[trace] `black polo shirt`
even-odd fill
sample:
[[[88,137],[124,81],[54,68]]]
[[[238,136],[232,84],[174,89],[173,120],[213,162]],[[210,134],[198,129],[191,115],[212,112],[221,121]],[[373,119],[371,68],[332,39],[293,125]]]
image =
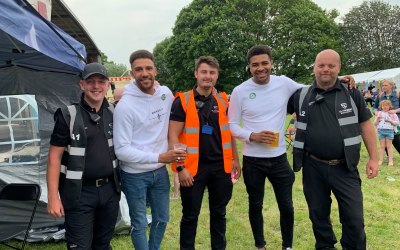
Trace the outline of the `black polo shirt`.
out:
[[[313,86],[315,87],[310,97],[309,110],[304,150],[322,159],[330,160],[333,159],[345,159],[343,140],[340,131],[340,127],[336,117],[335,106],[335,96],[337,91],[343,91],[340,86],[338,80],[336,83],[331,89],[325,90],[317,87],[314,80]],[[362,95],[358,90],[352,88],[349,92],[358,109],[358,115],[359,123],[369,120],[373,116],[368,108]],[[294,112],[293,100],[294,95],[300,94],[298,90],[289,100],[288,110],[289,114]],[[323,96],[323,100],[319,102],[315,102],[317,93]]]
[[[199,165],[203,163],[206,164],[220,164],[223,159],[222,146],[222,142],[219,124],[219,117],[218,104],[212,94],[206,97],[201,95],[194,89],[194,100],[204,103],[203,107],[197,109],[198,114],[200,123],[199,148]],[[181,104],[181,100],[178,96],[174,101],[171,109],[170,120],[175,121],[181,122],[185,122],[186,118],[186,113],[185,113]],[[201,127],[207,124],[213,128],[212,135],[201,133]]]
[[[103,119],[100,119],[97,123],[92,121],[89,114],[90,113],[96,114],[96,110],[90,107],[84,99],[82,94],[79,108],[83,111],[82,114],[83,120],[85,127],[87,139],[87,144],[85,158],[85,166],[83,176],[83,180],[93,180],[111,176],[113,173],[113,167],[111,158],[109,152],[108,142],[104,134],[103,126]],[[55,123],[53,133],[51,136],[50,144],[54,146],[65,147],[71,143],[69,124],[67,124],[62,114],[61,109],[58,109],[54,115]],[[97,114],[102,117],[104,111],[109,105],[105,98],[102,105],[98,113]]]

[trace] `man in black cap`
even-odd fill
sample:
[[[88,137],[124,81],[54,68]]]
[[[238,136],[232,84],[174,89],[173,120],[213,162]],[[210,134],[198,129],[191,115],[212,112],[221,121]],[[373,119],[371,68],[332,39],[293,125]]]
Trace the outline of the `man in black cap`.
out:
[[[113,124],[113,106],[108,103],[105,96],[110,86],[107,72],[104,66],[98,63],[90,63],[85,66],[80,83],[81,88],[83,92],[80,102],[58,109],[55,114],[55,126],[51,137],[48,161],[47,175],[48,197],[48,213],[55,217],[65,216],[66,239],[68,249],[111,249],[110,243],[113,233],[118,213],[120,196],[120,185],[116,169],[117,165],[116,157],[114,152],[112,128]]]

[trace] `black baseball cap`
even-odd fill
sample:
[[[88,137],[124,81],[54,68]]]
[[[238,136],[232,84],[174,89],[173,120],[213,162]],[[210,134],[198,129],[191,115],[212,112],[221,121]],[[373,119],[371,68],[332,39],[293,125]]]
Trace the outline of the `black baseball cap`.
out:
[[[99,74],[103,76],[107,79],[108,79],[108,74],[106,69],[102,64],[98,63],[89,63],[88,65],[87,63],[82,73],[82,79],[85,80],[91,76],[95,74]]]

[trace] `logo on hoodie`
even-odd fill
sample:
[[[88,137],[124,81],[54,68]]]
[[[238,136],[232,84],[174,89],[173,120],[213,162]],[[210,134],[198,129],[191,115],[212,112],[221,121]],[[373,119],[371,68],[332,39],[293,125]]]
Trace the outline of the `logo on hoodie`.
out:
[[[166,99],[166,95],[164,94],[162,94],[161,99],[162,100],[164,101]]]

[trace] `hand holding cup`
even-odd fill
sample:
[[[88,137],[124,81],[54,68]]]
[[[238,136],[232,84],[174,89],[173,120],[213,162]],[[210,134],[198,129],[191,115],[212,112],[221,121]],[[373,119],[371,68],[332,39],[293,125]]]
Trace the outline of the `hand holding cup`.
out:
[[[176,161],[177,165],[183,165],[186,157],[186,152],[187,146],[185,144],[181,143],[177,143],[173,145],[175,153],[177,154],[177,157],[175,161]]]

